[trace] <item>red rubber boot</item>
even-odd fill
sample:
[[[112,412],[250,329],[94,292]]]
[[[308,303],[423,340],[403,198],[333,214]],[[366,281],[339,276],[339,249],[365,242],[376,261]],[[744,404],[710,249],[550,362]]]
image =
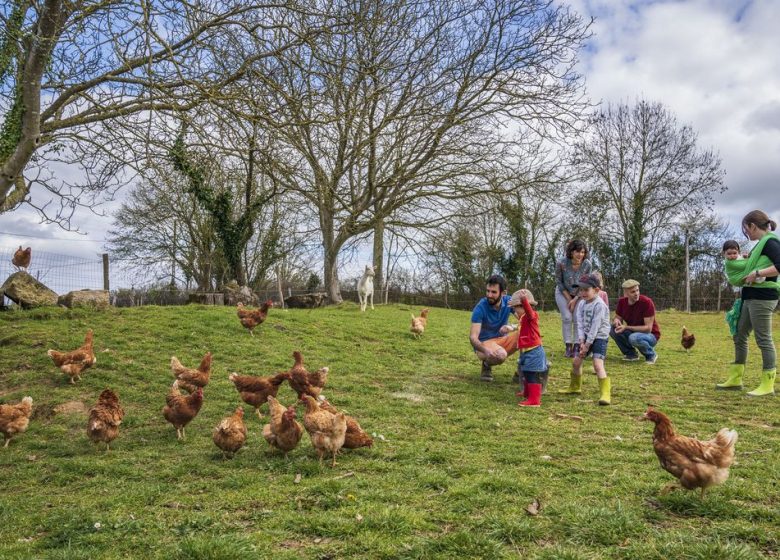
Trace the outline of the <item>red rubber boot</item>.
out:
[[[525,401],[518,403],[518,406],[540,407],[541,403],[541,399],[542,385],[538,383],[530,383],[526,384],[528,397]]]

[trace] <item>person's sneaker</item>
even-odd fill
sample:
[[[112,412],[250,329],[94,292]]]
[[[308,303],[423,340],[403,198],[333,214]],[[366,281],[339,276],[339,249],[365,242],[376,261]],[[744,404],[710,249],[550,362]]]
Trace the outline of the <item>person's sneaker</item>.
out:
[[[622,359],[623,361],[634,362],[639,360],[640,359],[638,355],[624,355]]]
[[[652,365],[656,363],[657,359],[657,354],[655,354],[650,358],[646,358],[645,364]]]
[[[492,369],[490,365],[483,361],[482,366],[480,379],[487,382],[491,382],[494,380],[492,372]]]

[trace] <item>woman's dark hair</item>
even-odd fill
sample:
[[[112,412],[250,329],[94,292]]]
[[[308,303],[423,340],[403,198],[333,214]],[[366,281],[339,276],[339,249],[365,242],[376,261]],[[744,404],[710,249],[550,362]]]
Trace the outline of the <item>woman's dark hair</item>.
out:
[[[500,288],[500,293],[506,291],[506,286],[507,286],[505,278],[503,276],[496,274],[489,276],[486,282],[486,285],[498,285]]]
[[[584,260],[588,258],[589,253],[588,249],[586,245],[582,240],[575,239],[568,242],[566,246],[565,253],[567,258],[570,259],[572,258],[572,253],[576,251],[585,250]]]
[[[723,244],[722,249],[722,253],[724,253],[728,250],[734,249],[735,250],[739,251],[740,247],[738,242],[734,240],[728,240]]]
[[[760,229],[774,231],[777,226],[776,222],[770,219],[767,214],[760,210],[754,210],[745,215],[742,220],[742,224],[743,228],[748,225],[752,224]]]

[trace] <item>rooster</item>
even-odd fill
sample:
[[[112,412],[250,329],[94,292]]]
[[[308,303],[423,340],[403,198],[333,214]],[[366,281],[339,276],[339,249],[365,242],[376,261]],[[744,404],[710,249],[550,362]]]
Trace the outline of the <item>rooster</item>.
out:
[[[242,325],[249,330],[249,334],[253,336],[253,330],[265,321],[269,310],[273,305],[273,301],[269,299],[270,300],[265,301],[259,309],[248,309],[244,307],[243,303],[239,302],[237,305],[237,314]]]
[[[0,404],[0,431],[4,436],[4,448],[8,447],[11,440],[14,435],[25,432],[28,426],[32,408],[33,399],[28,396],[23,398],[20,403],[12,404]]]
[[[24,249],[20,246],[15,252],[12,258],[12,264],[20,270],[22,269],[27,270],[31,262],[31,247]]]
[[[243,407],[239,406],[235,410],[234,414],[223,419],[218,426],[214,429],[212,438],[214,443],[222,452],[224,457],[232,458],[235,453],[243,447],[246,441],[247,433],[247,429],[243,420],[244,414]]]
[[[286,458],[288,453],[298,445],[302,436],[303,428],[296,420],[296,411],[294,406],[290,406],[286,408],[276,400],[273,396],[269,396],[268,399],[270,410],[271,421],[263,427],[263,435],[267,442],[273,447],[283,452]]]
[[[734,460],[734,450],[738,435],[735,430],[721,429],[713,439],[708,441],[700,441],[694,438],[677,435],[668,417],[650,406],[642,418],[654,422],[653,447],[663,469],[677,478],[679,482],[667,484],[661,491],[663,495],[674,489],[682,487],[689,490],[700,488],[702,500],[708,487],[724,483],[729,475],[729,468]]]
[[[682,328],[682,333],[681,344],[684,349],[688,352],[694,345],[696,340],[694,334],[689,332],[684,325]]]
[[[295,350],[293,357],[295,361],[293,366],[288,373],[290,386],[298,395],[298,399],[301,401],[304,395],[309,395],[315,398],[319,398],[328,378],[329,372],[329,367],[324,367],[314,372],[309,372],[303,364],[303,358],[301,352]]]
[[[420,317],[415,317],[412,313],[412,318],[410,330],[415,337],[418,338],[423,334],[425,329],[427,325],[427,320],[429,309],[426,308],[421,311]]]
[[[234,385],[239,393],[242,400],[255,408],[255,412],[259,418],[261,418],[260,407],[267,402],[269,397],[276,397],[280,386],[289,376],[287,372],[279,373],[273,376],[266,377],[243,375],[234,372],[229,375],[229,379]]]
[[[201,409],[203,402],[203,389],[199,387],[192,394],[184,395],[179,391],[178,380],[173,383],[169,392],[166,398],[166,405],[162,411],[164,418],[176,428],[177,432],[177,439],[185,439],[185,435],[184,430],[187,424],[195,418]]]
[[[110,451],[110,442],[117,438],[119,433],[119,427],[124,416],[124,411],[120,404],[119,399],[115,392],[110,389],[105,389],[100,395],[96,404],[89,412],[89,418],[87,426],[87,436],[95,443],[104,442],[106,445],[106,451]]]
[[[208,385],[209,381],[211,364],[212,364],[212,355],[209,351],[203,358],[197,369],[193,369],[183,366],[176,356],[171,356],[171,368],[173,376],[179,381],[179,387],[190,393],[194,392],[199,387],[203,388]]]
[[[62,352],[51,349],[47,351],[47,355],[51,358],[55,365],[59,367],[62,371],[70,376],[70,383],[74,385],[76,380],[80,380],[82,372],[96,363],[96,357],[93,350],[93,332],[90,328],[86,334],[85,340],[82,346],[73,351],[67,352]]]

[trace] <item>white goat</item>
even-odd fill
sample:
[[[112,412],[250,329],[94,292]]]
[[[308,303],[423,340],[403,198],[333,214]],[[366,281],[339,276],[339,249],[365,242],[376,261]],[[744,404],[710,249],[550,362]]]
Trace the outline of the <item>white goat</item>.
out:
[[[373,301],[374,291],[374,278],[375,272],[373,266],[369,265],[366,265],[362,278],[358,281],[358,295],[362,312],[365,311],[367,307],[369,296],[371,300],[371,309],[374,309]]]

